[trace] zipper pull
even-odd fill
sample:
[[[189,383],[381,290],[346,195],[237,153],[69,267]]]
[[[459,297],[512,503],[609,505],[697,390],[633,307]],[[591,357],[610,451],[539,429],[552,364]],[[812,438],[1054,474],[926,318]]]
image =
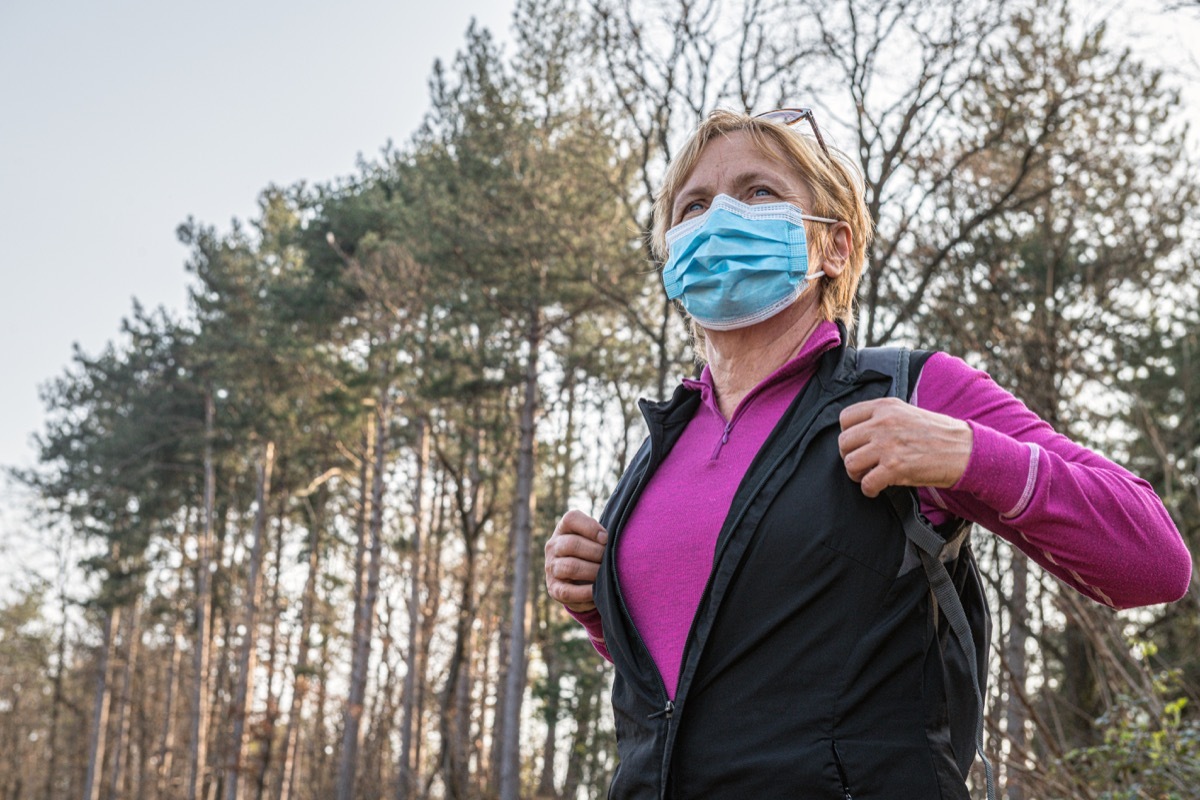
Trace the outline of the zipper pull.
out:
[[[675,707],[672,701],[668,700],[664,708],[657,712],[648,715],[648,719],[654,719],[664,717],[668,720],[672,718]]]

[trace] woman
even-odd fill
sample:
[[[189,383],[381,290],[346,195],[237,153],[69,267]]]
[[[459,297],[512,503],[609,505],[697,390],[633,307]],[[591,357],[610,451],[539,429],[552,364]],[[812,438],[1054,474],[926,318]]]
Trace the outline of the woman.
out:
[[[971,520],[997,532],[1070,586],[1097,601],[1118,608],[1177,600],[1190,582],[1191,555],[1149,484],[1055,432],[983,373],[942,352],[918,362],[909,403],[887,396],[887,382],[855,369],[846,333],[872,227],[856,174],[826,149],[809,110],[785,110],[755,117],[720,110],[708,116],[671,166],[656,204],[653,238],[668,293],[691,315],[706,365],[699,380],[685,380],[668,402],[641,404],[651,434],[624,474],[599,521],[575,510],[565,514],[546,546],[546,587],[587,629],[597,650],[616,665],[613,695],[620,762],[609,796],[620,798],[666,797],[911,798],[966,798],[964,759],[951,744],[929,589],[921,569],[904,572],[905,532],[881,492],[892,486],[917,487],[921,512],[943,533]],[[809,121],[815,136],[801,135],[790,123]]]

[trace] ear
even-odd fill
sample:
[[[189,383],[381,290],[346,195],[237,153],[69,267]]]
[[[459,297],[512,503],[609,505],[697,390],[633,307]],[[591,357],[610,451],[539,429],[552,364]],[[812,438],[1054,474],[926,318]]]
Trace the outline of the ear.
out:
[[[848,262],[852,251],[852,233],[850,225],[842,220],[833,225],[830,233],[831,247],[827,257],[823,259],[821,266],[824,273],[830,278],[838,277],[844,269]]]

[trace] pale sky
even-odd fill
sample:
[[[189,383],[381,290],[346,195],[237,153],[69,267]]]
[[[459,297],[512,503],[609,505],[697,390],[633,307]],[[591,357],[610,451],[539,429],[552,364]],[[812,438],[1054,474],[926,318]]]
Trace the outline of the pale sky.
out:
[[[190,215],[227,231],[232,217],[251,218],[259,192],[272,183],[321,182],[354,173],[357,155],[373,158],[389,139],[404,144],[428,107],[427,81],[435,57],[450,61],[461,46],[471,17],[505,39],[514,0],[345,0],[341,2],[226,0],[187,3],[135,0],[45,2],[0,0],[0,293],[0,466],[33,466],[31,437],[44,421],[37,389],[69,365],[73,342],[94,354],[116,336],[135,296],[150,308],[163,304],[178,316],[186,312],[186,249],[176,242],[175,228]],[[1196,59],[1200,46],[1200,12],[1157,13],[1159,3],[1127,0],[1111,26],[1145,58],[1179,71],[1178,84],[1186,87],[1185,114],[1200,119]],[[29,500],[0,478],[0,556],[29,529],[22,517]]]
[[[463,44],[471,18],[506,39],[514,0],[342,0],[336,3],[305,0],[170,2],[135,0],[45,2],[4,0],[0,4],[0,404],[0,466],[32,467],[35,459],[31,438],[44,422],[38,386],[61,374],[70,362],[73,342],[94,354],[115,338],[135,296],[150,309],[162,304],[180,316],[186,309],[186,250],[175,238],[175,228],[190,215],[228,231],[231,219],[253,217],[259,192],[272,183],[321,182],[354,173],[357,155],[374,158],[389,140],[406,142],[429,106],[427,81],[435,58],[451,61]],[[20,533],[26,497],[0,477],[0,553]]]

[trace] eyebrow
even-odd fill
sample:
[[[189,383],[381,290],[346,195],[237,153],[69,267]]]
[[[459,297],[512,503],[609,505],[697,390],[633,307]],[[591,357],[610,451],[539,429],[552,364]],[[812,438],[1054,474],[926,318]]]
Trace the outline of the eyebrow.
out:
[[[732,183],[735,191],[757,183],[765,183],[778,188],[786,181],[780,174],[756,170],[738,174]],[[681,205],[685,205],[694,198],[712,195],[712,188],[706,184],[689,188],[678,195],[671,209],[673,218],[678,214]],[[795,194],[794,190],[789,189],[788,194]]]

